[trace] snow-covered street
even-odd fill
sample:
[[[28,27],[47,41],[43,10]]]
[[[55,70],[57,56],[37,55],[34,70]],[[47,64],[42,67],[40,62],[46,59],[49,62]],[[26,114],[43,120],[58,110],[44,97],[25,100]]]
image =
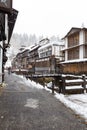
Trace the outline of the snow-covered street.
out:
[[[71,110],[75,111],[76,114],[78,114],[86,120],[87,120],[87,93],[81,94],[66,95],[60,94],[55,92],[54,97],[55,95],[55,99],[56,98],[66,105],[67,107],[73,109]],[[28,79],[27,81],[26,78],[25,78],[21,76],[20,76],[23,80],[24,83],[30,86],[31,84],[32,87],[36,87],[37,89],[45,89],[47,91],[51,93],[51,90],[46,87],[44,88],[43,87],[42,85],[35,83],[35,82]],[[78,87],[80,87],[79,85]]]
[[[45,130],[86,130],[87,128],[85,120],[79,116],[79,119],[75,113],[76,112],[77,113],[76,109],[77,110],[78,110],[79,115],[82,114],[85,118],[86,120],[85,112],[86,114],[85,104],[82,108],[81,105],[82,104],[77,104],[77,102],[75,102],[80,96],[79,94],[77,98],[72,97],[76,95],[65,95],[56,93],[52,94],[52,91],[46,87],[41,86],[40,84],[30,80],[29,78],[28,81],[25,77],[14,74],[13,73],[9,75],[8,73],[5,73],[5,80],[4,87],[2,87],[2,91],[0,94],[0,130]],[[75,111],[73,111],[69,108],[71,108]],[[82,112],[84,108],[84,113],[82,113]],[[85,96],[86,96],[86,94],[82,94]]]

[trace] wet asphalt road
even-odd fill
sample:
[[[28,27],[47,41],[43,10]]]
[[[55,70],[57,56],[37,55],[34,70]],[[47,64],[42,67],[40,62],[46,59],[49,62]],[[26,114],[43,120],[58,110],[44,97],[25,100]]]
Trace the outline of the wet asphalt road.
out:
[[[43,89],[32,88],[32,86],[30,85],[28,86],[24,84],[23,80],[19,77],[13,74],[10,75],[6,74],[5,77],[5,81],[8,85],[0,93],[0,130],[87,130],[87,126],[83,123],[84,121],[84,120],[75,116],[74,112],[67,108],[61,103],[50,93]]]

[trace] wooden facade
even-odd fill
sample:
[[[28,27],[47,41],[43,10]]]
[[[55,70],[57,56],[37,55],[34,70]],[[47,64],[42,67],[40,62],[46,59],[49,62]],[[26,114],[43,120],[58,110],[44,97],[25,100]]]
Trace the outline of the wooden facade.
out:
[[[65,61],[63,63],[64,67],[63,68],[63,72],[66,73],[79,74],[83,74],[83,73],[87,74],[87,28],[72,28],[67,34],[64,38],[65,43],[66,45],[64,46],[66,46],[64,50],[63,50],[65,54]]]
[[[69,63],[65,63],[63,69],[63,73],[68,74],[86,74],[87,76],[87,61],[83,61],[85,62],[79,62],[75,63],[77,62]]]
[[[40,74],[42,74],[45,73],[43,74],[48,73],[55,73],[56,71],[56,61],[55,57],[48,57],[46,58],[41,58],[37,60],[36,59],[35,66],[35,73]]]

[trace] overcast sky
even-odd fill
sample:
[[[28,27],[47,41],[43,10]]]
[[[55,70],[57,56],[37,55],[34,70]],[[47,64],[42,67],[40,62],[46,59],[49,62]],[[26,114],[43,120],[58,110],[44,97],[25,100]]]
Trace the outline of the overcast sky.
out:
[[[37,35],[35,36],[39,36],[43,35],[44,37],[47,36],[49,37],[53,35],[58,36],[61,38],[66,35],[67,32],[73,27],[81,27],[83,23],[85,28],[86,26],[87,28],[87,0],[13,0],[13,8],[17,9],[19,12],[17,20],[15,25],[14,32],[16,32],[20,34],[27,33],[28,35],[33,34]]]

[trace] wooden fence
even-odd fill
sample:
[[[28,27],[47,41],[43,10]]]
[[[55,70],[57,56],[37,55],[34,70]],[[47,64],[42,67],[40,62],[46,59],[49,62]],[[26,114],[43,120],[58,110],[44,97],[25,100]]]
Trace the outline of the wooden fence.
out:
[[[54,93],[54,91],[57,91],[58,93],[69,94],[77,94],[87,92],[87,88],[86,87],[87,83],[86,79],[87,80],[85,76],[86,75],[81,75],[83,76],[66,76],[62,77],[61,75],[61,77],[58,81],[57,79],[57,87],[56,85],[56,81],[53,80],[52,83],[52,87],[47,87],[51,89],[52,89],[52,93]]]

